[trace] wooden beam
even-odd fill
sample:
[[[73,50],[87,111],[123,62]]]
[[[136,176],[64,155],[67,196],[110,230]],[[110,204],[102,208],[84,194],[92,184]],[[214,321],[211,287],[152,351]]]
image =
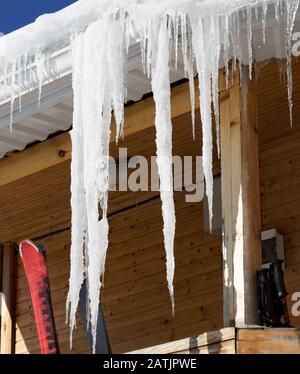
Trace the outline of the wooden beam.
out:
[[[3,266],[3,249],[1,244],[0,247],[0,293],[2,290],[2,282]],[[0,321],[1,319],[1,313],[0,315]],[[0,306],[1,308],[1,304],[0,302]]]
[[[163,344],[134,351],[129,352],[128,354],[167,354],[182,353],[186,354],[199,353],[235,353],[234,349],[236,337],[236,332],[235,328],[225,328],[220,330],[207,332],[200,335],[179,340],[168,343]],[[233,342],[232,347],[233,349],[228,352],[223,349],[222,348],[224,342]],[[218,348],[216,349],[216,345]]]
[[[35,145],[29,147],[21,152],[11,154],[9,157],[0,160],[0,187],[6,185],[24,177],[25,177],[52,166],[57,165],[71,158],[71,146],[69,133],[65,133],[49,139]]]
[[[2,250],[3,257],[2,266],[2,281],[1,304],[1,330],[0,353],[3,354],[13,354],[14,352],[15,340],[14,342],[15,330],[15,292],[16,270],[16,248],[14,244],[5,244],[1,246]]]
[[[238,329],[236,341],[237,354],[291,354],[300,354],[300,332],[298,328],[249,328],[245,329]]]
[[[1,244],[0,247],[0,345],[1,343],[1,313],[2,295],[2,283],[3,265],[3,249]],[[1,351],[1,345],[0,347],[0,353]]]
[[[0,161],[0,187],[6,185],[24,177],[28,176],[50,167],[54,166],[71,159],[71,145],[69,133],[64,133],[27,148],[24,151],[12,154],[8,157]],[[125,107],[125,127],[124,131],[125,137],[150,127],[154,126],[155,114],[155,108],[153,98],[151,97]],[[172,89],[172,119],[189,112],[191,110],[189,94],[189,88],[187,82],[177,86]],[[199,108],[199,95],[196,95],[196,109]],[[115,132],[112,130],[111,142],[115,142]],[[112,126],[113,130],[116,126]]]
[[[258,138],[256,116],[255,80],[245,81],[240,85],[238,81],[228,90],[221,91],[220,98],[221,132],[222,198],[223,224],[223,252],[224,296],[224,326],[243,326],[257,323],[256,271],[261,263],[261,245],[260,241],[261,223],[259,175],[259,163]],[[248,74],[245,70],[243,75],[247,80]]]

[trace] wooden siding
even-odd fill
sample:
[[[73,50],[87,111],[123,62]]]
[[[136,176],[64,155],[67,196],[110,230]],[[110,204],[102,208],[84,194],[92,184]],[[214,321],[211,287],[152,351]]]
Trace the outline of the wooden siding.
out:
[[[294,96],[293,128],[289,123],[289,113],[285,83],[280,84],[277,62],[272,61],[260,71],[258,82],[257,102],[258,108],[260,160],[261,195],[262,217],[263,230],[275,228],[284,236],[284,242],[286,261],[286,268],[285,277],[287,289],[289,293],[288,302],[291,310],[291,295],[295,292],[300,292],[300,73],[300,60],[294,62]],[[292,318],[292,325],[300,328],[300,318]]]
[[[103,292],[103,301],[109,334],[114,352],[124,352],[183,338],[192,335],[194,331],[202,332],[216,329],[222,326],[222,293],[221,248],[219,239],[203,232],[202,228],[203,214],[201,204],[185,204],[184,194],[178,194],[176,198],[177,220],[177,228],[175,249],[177,266],[175,280],[176,314],[172,317],[165,275],[165,257],[163,248],[161,207],[159,199],[154,199],[141,206],[119,214],[110,219],[111,232],[110,237],[110,245],[106,268],[105,285]],[[48,263],[55,315],[62,352],[68,352],[68,328],[65,324],[65,302],[68,282],[70,241],[68,232],[44,241],[48,254]],[[30,302],[22,269],[19,264],[17,283],[17,318],[16,353],[37,352],[38,346]],[[84,332],[80,323],[75,334],[74,352],[83,352],[87,350]]]
[[[135,351],[129,352],[129,354],[234,354],[236,351],[235,347],[236,343],[236,329],[232,327],[228,327],[220,330],[208,332],[200,335],[187,338],[183,339],[177,341]]]
[[[110,246],[107,261],[105,285],[103,292],[103,303],[113,350],[115,352],[127,352],[184,338],[222,327],[222,292],[221,247],[220,239],[203,232],[203,217],[202,204],[186,204],[181,193],[176,194],[177,228],[175,249],[177,265],[175,277],[176,315],[172,318],[165,277],[165,259],[162,241],[162,223],[158,193],[112,193],[110,197]],[[277,62],[273,61],[261,69],[258,76],[257,108],[258,112],[262,217],[263,229],[276,228],[285,237],[287,287],[290,295],[300,289],[300,74],[294,74],[295,93],[294,128],[289,127],[288,109],[285,85],[277,83]],[[46,169],[31,177],[27,177],[1,188],[0,240],[19,240],[25,237],[36,238],[69,228],[70,224],[69,165],[68,160],[57,166]],[[65,324],[65,302],[68,282],[70,235],[65,232],[43,240],[47,247],[49,268],[56,320],[62,352],[69,353],[69,330]],[[16,353],[34,353],[38,351],[35,328],[25,280],[19,263],[17,281],[17,310]],[[174,154],[185,155],[201,155],[200,130],[195,143],[191,141],[190,118],[188,114],[177,117],[174,123]],[[153,127],[130,136],[120,145],[128,147],[130,155],[142,154],[148,157],[155,154],[155,136]],[[74,337],[74,353],[88,353],[86,336],[79,321]],[[220,165],[216,160],[214,171],[216,175],[220,172]],[[300,326],[300,319],[292,318],[293,326]],[[299,72],[299,61],[294,65]],[[114,146],[111,153],[117,155]]]
[[[40,171],[34,175],[22,178],[15,182],[0,187],[0,242],[13,241],[17,242],[25,237],[34,238],[40,237],[56,231],[70,227],[70,162],[66,161],[59,164]],[[195,156],[201,155],[202,148],[199,116],[197,112],[196,133],[196,142],[192,140],[191,114],[187,113],[174,119],[173,124],[174,128],[173,141],[174,139],[173,151],[174,155],[181,155]],[[142,155],[148,158],[156,154],[155,145],[155,133],[154,126],[138,133],[127,137],[119,142],[119,146],[128,148],[128,156]],[[110,196],[109,213],[111,215],[121,210],[138,204],[153,197],[158,196],[157,192],[128,193],[124,192],[111,192]],[[220,173],[220,164],[215,153],[214,173]],[[118,157],[118,148],[114,142],[111,146],[111,155]]]
[[[165,259],[162,230],[161,205],[158,192],[112,192],[110,196],[110,245],[107,259],[105,281],[102,296],[107,324],[113,352],[125,352],[172,341],[222,327],[222,279],[221,238],[203,231],[203,203],[185,203],[185,192],[176,193],[175,198],[177,221],[175,248],[176,263],[175,286],[176,312],[172,318],[165,273]],[[3,230],[3,234],[17,240],[25,235],[33,238],[43,236],[57,230],[66,229],[70,226],[69,163],[65,162],[40,172],[35,178],[24,178],[14,185],[20,200],[6,204],[33,216],[31,221],[20,216],[9,233]],[[46,246],[55,317],[62,352],[69,353],[69,332],[65,322],[65,303],[68,286],[70,234],[66,231],[41,240]],[[38,345],[32,312],[22,268],[19,263],[17,281],[17,310],[16,353],[38,353]],[[174,154],[195,156],[201,153],[201,136],[198,116],[197,142],[193,142],[192,137],[190,113],[176,118],[174,122]],[[128,155],[143,155],[148,158],[155,154],[155,133],[153,127],[138,134],[127,137],[121,146],[128,147]],[[74,349],[71,353],[88,353],[87,340],[80,320],[74,335]],[[220,164],[215,154],[214,174],[220,173]],[[10,197],[9,186],[2,188],[4,195]],[[28,195],[28,200],[20,206],[21,196]],[[117,155],[116,147],[112,147],[111,154]]]
[[[236,353],[241,354],[300,354],[300,329],[267,329],[238,329],[236,338],[237,344],[236,343],[237,348]]]
[[[285,329],[275,328],[224,328],[220,330],[209,332],[196,336],[183,339],[173,342],[131,352],[129,354],[275,354],[300,354],[300,329],[291,328]]]

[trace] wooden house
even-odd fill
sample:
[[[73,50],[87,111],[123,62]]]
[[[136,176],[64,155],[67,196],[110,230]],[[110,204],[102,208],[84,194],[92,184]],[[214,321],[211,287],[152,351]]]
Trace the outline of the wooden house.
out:
[[[241,85],[239,73],[235,71],[226,88],[224,69],[220,70],[221,159],[214,152],[214,176],[221,178],[222,202],[222,232],[216,229],[211,233],[205,228],[206,208],[203,202],[185,203],[184,192],[175,192],[177,223],[175,243],[175,316],[172,315],[165,276],[165,256],[163,244],[160,192],[111,192],[109,199],[110,242],[106,266],[105,286],[102,291],[102,302],[113,353],[139,352],[144,353],[300,353],[300,317],[292,313],[296,293],[300,291],[300,61],[296,56],[293,60],[293,128],[290,124],[286,84],[280,81],[279,59],[269,59],[257,64],[254,79],[248,82],[247,89]],[[45,244],[56,326],[62,353],[89,353],[87,336],[80,317],[74,335],[73,349],[69,351],[69,328],[66,324],[65,308],[70,266],[70,172],[71,146],[69,132],[72,121],[73,101],[71,83],[71,71],[63,51],[56,57],[63,73],[60,78],[44,85],[39,109],[36,104],[36,90],[23,94],[22,112],[16,110],[13,131],[9,129],[9,102],[0,105],[0,259],[0,288],[2,293],[1,316],[1,353],[39,353],[39,348],[33,313],[24,273],[17,250],[18,243],[25,238]],[[293,328],[280,329],[259,327],[257,317],[256,272],[262,262],[261,232],[274,228],[284,237],[285,280],[288,293],[287,300]],[[117,147],[111,138],[111,155],[118,157],[118,146],[128,147],[128,156],[143,155],[148,159],[155,154],[154,103],[147,80],[143,77],[140,63],[134,63],[129,69],[129,102],[125,109],[125,137]],[[197,109],[196,122],[196,141],[191,136],[191,110],[187,83],[174,68],[172,74],[172,99],[173,150],[176,155],[196,156],[201,154],[201,120]]]

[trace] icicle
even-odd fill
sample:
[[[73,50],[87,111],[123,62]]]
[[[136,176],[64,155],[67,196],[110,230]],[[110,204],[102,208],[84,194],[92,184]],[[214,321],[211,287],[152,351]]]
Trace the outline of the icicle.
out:
[[[213,98],[214,112],[216,128],[216,138],[218,157],[220,160],[220,126],[219,103],[219,61],[221,46],[220,47],[219,30],[219,24],[218,19],[213,18],[210,24],[211,29],[210,30],[212,41],[212,51],[211,55],[212,63],[211,67],[212,71],[211,75],[212,85],[212,94]],[[229,24],[228,20],[226,24]],[[229,33],[228,38],[229,40]]]
[[[91,323],[93,336],[95,341],[100,291],[103,281],[106,254],[108,245],[108,163],[111,118],[113,110],[116,126],[116,140],[124,133],[124,102],[126,98],[126,64],[130,42],[140,40],[143,67],[151,81],[156,106],[157,162],[159,171],[167,266],[167,279],[173,310],[174,306],[174,296],[173,281],[175,264],[174,258],[175,213],[173,195],[172,154],[172,126],[171,122],[169,66],[171,53],[175,53],[175,66],[177,66],[179,42],[182,50],[185,74],[189,80],[193,134],[195,138],[195,106],[194,61],[199,79],[200,105],[203,139],[203,164],[209,209],[210,226],[212,222],[213,203],[212,142],[212,99],[214,107],[218,151],[220,155],[218,79],[221,52],[226,71],[226,85],[229,79],[229,61],[233,59],[233,69],[238,59],[242,82],[242,63],[249,63],[249,75],[252,79],[253,49],[253,20],[258,18],[258,10],[262,9],[262,38],[265,43],[268,8],[274,5],[277,22],[286,14],[286,59],[289,108],[292,122],[292,31],[300,0],[186,1],[156,1],[132,0],[125,2],[118,0],[93,2],[95,1],[78,1],[80,11],[75,23],[70,19],[66,24],[66,31],[58,20],[58,28],[62,33],[55,40],[47,35],[47,26],[40,22],[28,30],[33,33],[30,37],[37,40],[33,47],[18,48],[18,36],[13,36],[11,45],[7,51],[5,36],[0,40],[1,100],[10,100],[10,125],[12,126],[16,95],[19,95],[19,110],[21,110],[21,92],[23,88],[38,88],[38,105],[40,105],[42,87],[48,77],[51,54],[66,44],[72,32],[76,34],[72,42],[74,105],[73,129],[71,135],[73,148],[72,165],[72,238],[70,288],[67,301],[67,311],[70,320],[71,334],[75,325],[75,315],[83,279],[87,279],[89,301],[87,318]],[[241,19],[243,15],[247,30],[247,46],[242,46]],[[90,7],[81,17],[85,6]],[[248,61],[244,60],[248,51]]]
[[[263,44],[265,44],[266,40],[266,20],[267,14],[268,4],[266,0],[263,1],[262,12],[262,30],[263,40]]]
[[[179,35],[178,31],[179,27],[179,18],[177,12],[175,12],[173,16],[173,31],[174,39],[175,57],[175,69],[177,69],[178,61],[178,45]]]
[[[19,112],[23,111],[22,110],[22,97],[21,93],[22,85],[22,56],[20,56],[18,60],[18,93],[19,108]]]
[[[12,65],[11,67],[10,82],[11,95],[10,98],[10,131],[12,134],[13,116],[14,112],[15,94],[15,85],[16,77],[17,61],[15,60]]]
[[[186,64],[189,83],[189,89],[191,106],[191,110],[192,128],[192,132],[193,140],[195,141],[195,93],[194,75],[193,62],[193,57],[189,57],[191,58],[187,58]],[[192,52],[189,53],[192,55]]]
[[[189,81],[189,88],[191,107],[192,130],[193,140],[195,140],[195,96],[194,73],[194,68],[193,64],[194,60],[192,49],[192,42],[191,44],[188,28],[187,18],[185,14],[180,14],[181,34],[181,49],[183,57],[184,68],[184,72]]]
[[[230,16],[230,37],[233,47],[233,58],[232,71],[234,71],[236,70],[237,62],[238,58],[239,60],[239,51],[237,27],[237,17],[238,17],[237,13],[234,13],[234,14]],[[232,80],[233,78],[233,73],[232,75]]]
[[[27,54],[26,61],[26,68],[25,77],[26,75],[25,82],[26,86],[29,86],[31,83],[31,60],[30,55]]]
[[[253,8],[249,7],[247,9],[247,34],[248,50],[249,68],[249,78],[251,81],[252,77],[252,68],[253,60],[252,41],[252,9]]]
[[[225,16],[223,16],[222,18],[221,16],[222,26],[223,37],[224,51],[224,58],[225,70],[226,88],[228,88],[229,74],[229,50],[230,42],[229,21],[229,17]]]
[[[79,297],[84,278],[84,254],[83,254],[85,238],[85,232],[87,227],[84,189],[83,171],[84,169],[83,152],[84,148],[83,138],[82,113],[82,73],[81,69],[83,62],[82,47],[83,49],[83,35],[81,34],[72,38],[73,79],[74,101],[73,126],[73,130],[70,132],[72,145],[71,180],[71,196],[72,218],[71,245],[71,265],[69,285],[69,291],[66,303],[66,307],[67,321],[69,318],[70,328],[70,344],[72,349],[72,336],[74,328],[76,325],[76,312],[79,301]]]
[[[108,243],[107,203],[108,203],[108,171],[106,159],[108,158],[107,149],[107,141],[109,143],[111,111],[111,100],[112,100],[109,74],[110,70],[107,59],[107,49],[110,38],[116,35],[109,35],[107,23],[115,21],[108,19],[90,25],[86,31],[84,37],[83,85],[82,90],[83,123],[84,153],[84,180],[85,200],[87,216],[87,249],[89,260],[88,266],[89,302],[90,319],[93,338],[93,350],[95,351],[99,301],[101,285],[101,276],[103,272]]]
[[[153,55],[152,74],[152,84],[154,99],[156,107],[155,125],[156,129],[157,161],[158,171],[160,179],[160,192],[162,204],[162,212],[164,224],[163,230],[165,247],[167,262],[167,281],[172,305],[173,315],[175,306],[173,281],[175,268],[174,251],[175,225],[175,209],[173,195],[172,147],[172,132],[171,113],[170,96],[169,65],[169,42],[167,22],[167,17],[164,15],[159,23],[152,26],[160,29],[157,31],[153,41],[157,44],[152,51]]]
[[[144,76],[145,75],[147,74],[146,69],[146,42],[145,38],[144,29],[143,32],[140,32],[140,43],[141,53],[141,57],[143,69]]]
[[[193,39],[193,44],[197,68],[198,74],[200,98],[200,108],[202,125],[203,139],[203,167],[206,184],[206,194],[208,199],[209,215],[210,228],[212,227],[213,207],[213,184],[212,161],[212,133],[211,100],[211,78],[212,74],[211,67],[211,36],[207,30],[210,30],[209,24],[203,24],[204,21],[200,19],[192,23]],[[206,22],[210,21],[208,18]]]
[[[292,127],[293,119],[293,88],[292,65],[292,35],[296,14],[296,13],[299,8],[300,0],[291,0],[286,3],[287,20],[286,39],[286,49],[287,71],[287,75],[288,97],[290,117],[290,124]]]
[[[79,130],[73,134],[72,140],[79,142],[78,135],[81,130],[83,163],[81,172],[75,174],[73,183],[76,193],[76,186],[82,186],[84,194],[80,202],[74,198],[72,202],[72,210],[85,219],[84,228],[84,241],[78,243],[80,254],[80,259],[74,257],[71,263],[71,273],[77,271],[82,274],[82,267],[83,251],[85,252],[85,266],[87,273],[89,303],[88,307],[89,313],[88,320],[90,321],[93,338],[93,351],[95,351],[100,290],[103,283],[103,279],[108,242],[108,234],[109,230],[107,217],[109,180],[109,152],[111,113],[113,108],[117,126],[117,135],[122,132],[125,92],[124,86],[125,54],[127,39],[125,35],[124,20],[125,14],[121,12],[116,15],[105,14],[104,18],[90,25],[83,34],[75,38],[73,56],[74,94],[77,98],[74,102],[74,116]],[[70,278],[70,287],[68,300],[71,305],[70,323],[73,328],[78,301],[78,293],[83,277],[81,275],[81,281],[77,283]],[[74,222],[71,226],[75,229],[78,224],[73,216]]]
[[[237,51],[237,56],[236,56],[239,62],[239,72],[240,80],[244,79],[243,78],[242,60],[242,50],[241,46],[242,44],[240,34],[240,18],[238,13],[236,13],[237,15],[237,22],[236,26],[237,34],[237,46],[238,44]]]
[[[124,133],[124,114],[125,90],[125,53],[126,37],[125,28],[126,30],[125,21],[125,12],[119,12],[118,17],[118,22],[114,22],[111,26],[112,30],[108,34],[109,41],[109,45],[113,46],[109,52],[107,57],[109,65],[114,72],[111,83],[113,87],[112,88],[112,106],[114,111],[114,115],[116,124],[116,143],[118,140]]]
[[[259,16],[259,8],[257,7],[255,7],[255,18],[258,22]]]
[[[4,97],[8,97],[10,95],[9,90],[9,71],[8,62],[9,61],[5,60],[3,68],[4,74],[4,79],[3,90],[4,94],[3,95]],[[10,113],[10,117],[11,119],[11,115]]]
[[[274,6],[275,8],[275,17],[277,21],[278,22],[279,22],[280,6],[281,0],[275,0]]]
[[[283,7],[284,1],[280,1],[279,4],[279,15],[282,16],[283,14]]]
[[[36,61],[35,59],[37,76],[38,84],[38,108],[40,108],[41,97],[43,84],[44,76],[44,72],[45,62],[46,58],[44,54],[40,53],[39,52],[36,56]]]
[[[186,14],[180,13],[179,18],[180,16],[181,35],[181,51],[183,56],[184,70],[185,78],[187,78],[187,56],[188,44],[187,25],[187,18]]]

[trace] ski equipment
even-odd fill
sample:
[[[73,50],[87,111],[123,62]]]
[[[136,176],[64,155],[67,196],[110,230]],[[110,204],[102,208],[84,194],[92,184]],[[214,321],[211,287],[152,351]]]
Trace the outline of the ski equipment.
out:
[[[34,313],[41,354],[59,354],[59,348],[55,325],[51,300],[50,287],[46,262],[44,246],[41,245],[37,246],[29,240],[25,240],[20,243],[19,250],[27,281]]]

